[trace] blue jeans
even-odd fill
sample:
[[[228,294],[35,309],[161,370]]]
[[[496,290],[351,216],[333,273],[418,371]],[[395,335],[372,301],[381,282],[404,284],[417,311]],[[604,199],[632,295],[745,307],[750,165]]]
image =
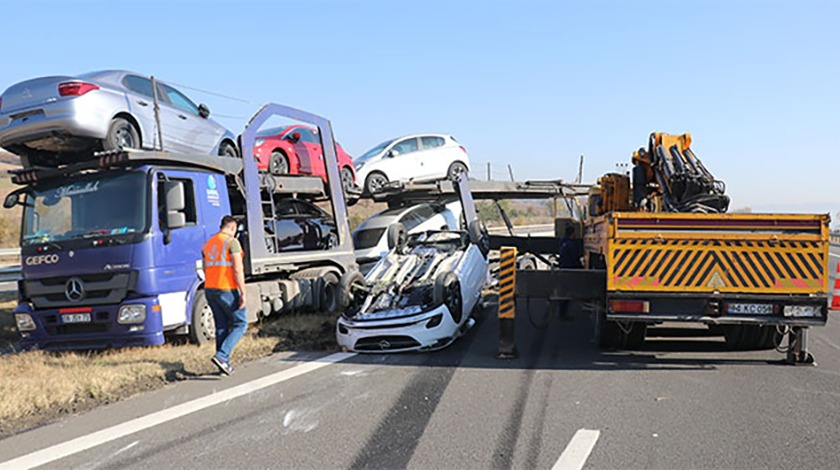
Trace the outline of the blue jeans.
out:
[[[205,289],[206,300],[213,313],[216,331],[216,358],[228,363],[233,349],[245,333],[248,324],[245,308],[239,308],[240,295],[238,290]]]

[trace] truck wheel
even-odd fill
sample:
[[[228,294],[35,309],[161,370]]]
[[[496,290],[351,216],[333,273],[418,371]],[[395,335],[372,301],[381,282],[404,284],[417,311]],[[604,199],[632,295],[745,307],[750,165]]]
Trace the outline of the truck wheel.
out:
[[[283,175],[289,173],[289,162],[286,156],[280,151],[275,151],[271,153],[269,160],[268,167],[269,172],[273,175]]]
[[[339,279],[335,272],[326,272],[318,281],[318,285],[321,297],[320,302],[321,310],[330,313],[336,313],[340,310],[339,297]]]
[[[193,300],[193,306],[191,314],[190,333],[190,341],[196,344],[201,345],[214,341],[216,332],[213,314],[206,300],[205,293],[203,290],[198,290]]]
[[[139,133],[132,123],[125,119],[120,117],[115,117],[111,122],[105,139],[102,144],[104,150],[115,150],[127,148],[140,148],[141,144],[139,136]]]
[[[344,272],[338,284],[338,298],[341,308],[347,309],[354,302],[356,296],[357,288],[365,286],[365,280],[361,273],[355,270]]]
[[[234,158],[238,158],[238,153],[235,147],[229,142],[226,141],[221,143],[218,152],[218,156],[224,156]]]
[[[434,304],[437,305],[441,304],[446,305],[455,323],[460,324],[463,317],[463,302],[460,287],[460,283],[456,275],[450,271],[446,271],[439,274],[435,279],[433,295]]]

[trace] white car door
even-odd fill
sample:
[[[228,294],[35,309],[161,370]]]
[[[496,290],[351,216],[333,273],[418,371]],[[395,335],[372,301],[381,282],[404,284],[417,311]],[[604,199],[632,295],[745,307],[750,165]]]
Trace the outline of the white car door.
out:
[[[419,139],[415,137],[399,140],[387,150],[385,156],[377,164],[377,169],[385,173],[389,181],[403,181],[416,180],[421,173],[420,155],[419,148]]]
[[[451,154],[445,146],[445,141],[442,137],[436,136],[425,136],[421,138],[422,150],[424,156],[425,172],[424,178],[437,180],[446,177],[449,166],[452,162],[452,158]]]

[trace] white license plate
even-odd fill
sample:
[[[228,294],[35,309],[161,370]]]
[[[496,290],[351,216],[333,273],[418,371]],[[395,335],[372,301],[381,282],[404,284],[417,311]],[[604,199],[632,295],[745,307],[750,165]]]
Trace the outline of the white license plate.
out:
[[[764,315],[773,315],[776,307],[772,304],[761,304],[739,303],[728,305],[728,314],[741,314]]]
[[[62,323],[83,323],[91,321],[91,313],[75,313],[73,314],[62,314],[61,317]]]

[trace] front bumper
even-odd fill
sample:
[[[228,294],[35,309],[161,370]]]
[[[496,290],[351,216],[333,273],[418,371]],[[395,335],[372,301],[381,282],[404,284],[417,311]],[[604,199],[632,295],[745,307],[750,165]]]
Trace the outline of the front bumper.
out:
[[[336,336],[339,346],[347,350],[368,353],[385,353],[415,351],[435,350],[448,346],[459,336],[460,326],[454,322],[448,309],[444,304],[429,311],[405,317],[379,320],[356,320],[339,317],[336,327]],[[430,328],[426,326],[439,314],[443,317],[438,325]]]
[[[136,299],[128,299],[119,304],[95,306],[91,307],[91,321],[83,323],[62,323],[62,308],[57,309],[33,310],[29,304],[20,304],[14,309],[14,314],[23,313],[31,316],[36,326],[35,330],[19,332],[21,339],[21,347],[25,349],[61,350],[96,349],[160,345],[164,343],[164,338],[159,304],[156,297]],[[144,304],[146,308],[146,317],[143,322],[134,324],[121,324],[117,322],[120,306]]]

